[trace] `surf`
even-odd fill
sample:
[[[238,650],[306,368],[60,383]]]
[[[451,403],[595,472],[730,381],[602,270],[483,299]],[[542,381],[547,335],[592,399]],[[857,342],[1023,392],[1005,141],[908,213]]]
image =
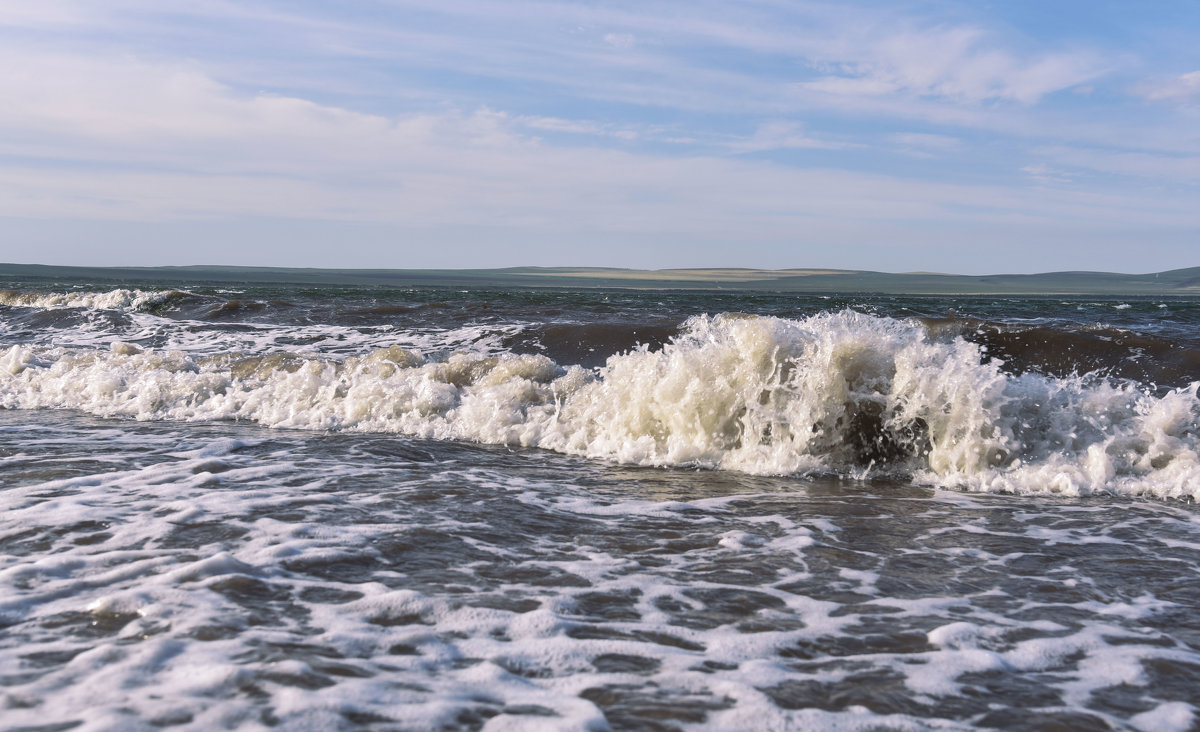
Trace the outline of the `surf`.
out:
[[[977,342],[919,322],[845,310],[798,318],[735,314],[693,316],[659,346],[644,345],[612,354],[597,368],[558,363],[542,354],[457,351],[447,355],[391,345],[343,357],[312,352],[214,353],[147,348],[115,339],[107,349],[17,344],[0,355],[0,406],[10,409],[70,409],[104,417],[180,421],[238,420],[275,428],[358,431],[528,447],[633,465],[731,470],[756,475],[896,476],[929,485],[970,490],[1029,493],[1142,495],[1161,498],[1200,499],[1200,382],[1157,392],[1138,381],[1087,374],[1056,375],[1009,368]]]

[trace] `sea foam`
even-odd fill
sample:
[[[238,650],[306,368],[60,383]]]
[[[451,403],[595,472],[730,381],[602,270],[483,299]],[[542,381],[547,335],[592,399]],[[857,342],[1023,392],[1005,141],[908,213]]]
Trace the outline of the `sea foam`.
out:
[[[104,310],[136,310],[153,307],[164,304],[184,293],[172,290],[162,291],[150,291],[122,289],[116,289],[109,291],[41,292],[0,290],[0,305],[34,308],[74,308]]]
[[[962,337],[934,336],[914,322],[843,311],[796,320],[731,314],[690,318],[679,335],[658,350],[645,347],[610,356],[598,370],[558,364],[543,355],[460,352],[445,356],[392,346],[342,358],[312,353],[189,353],[114,342],[106,349],[15,345],[0,355],[0,407],[23,409],[74,409],[101,416],[157,420],[246,420],[273,427],[396,433],[426,438],[535,447],[631,464],[717,468],[756,474],[903,474],[929,484],[975,490],[1078,495],[1105,493],[1200,499],[1200,384],[1156,394],[1133,382],[1078,376],[1060,378],[1029,372],[1014,376]]]

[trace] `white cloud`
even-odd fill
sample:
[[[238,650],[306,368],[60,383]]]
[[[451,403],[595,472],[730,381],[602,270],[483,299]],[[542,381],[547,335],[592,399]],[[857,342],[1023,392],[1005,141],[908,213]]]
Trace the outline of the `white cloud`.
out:
[[[24,55],[19,66],[0,55],[0,96],[7,102],[0,114],[0,149],[12,156],[80,162],[91,161],[173,168],[215,173],[294,170],[331,172],[387,169],[380,161],[395,163],[421,158],[423,151],[447,144],[464,149],[521,145],[504,115],[484,108],[472,113],[413,114],[392,118],[316,103],[302,98],[265,94],[242,94],[193,68],[142,62],[131,58],[106,59],[58,54]]]
[[[1200,71],[1193,71],[1170,79],[1143,84],[1137,91],[1147,99],[1158,101],[1162,100],[1171,101],[1200,101]]]
[[[699,4],[682,13],[672,3],[650,2],[624,6],[549,2],[469,0],[453,3],[425,0],[395,0],[389,4],[404,22],[358,24],[319,8],[274,10],[270,3],[248,5],[209,0],[186,3],[164,1],[170,14],[146,0],[125,0],[116,7],[92,13],[135,17],[149,30],[190,15],[201,21],[250,22],[272,28],[269,44],[290,43],[295,50],[376,59],[506,81],[548,84],[584,98],[701,111],[726,111],[733,105],[747,113],[780,113],[785,83],[830,96],[902,96],[917,101],[949,101],[959,105],[994,100],[1033,104],[1046,95],[1097,78],[1114,64],[1092,51],[1019,52],[979,27],[921,22],[892,13],[816,3],[764,4]],[[734,57],[784,59],[796,68],[826,69],[818,78],[764,79],[751,66],[710,61],[726,57],[724,51],[734,51]],[[205,26],[202,22],[195,38],[204,41]],[[218,45],[223,40],[215,35],[205,40]]]
[[[184,38],[198,65],[234,83],[341,95],[352,89],[364,96],[410,97],[432,107],[506,106],[493,92],[518,84],[543,108],[523,110],[531,117],[570,118],[555,107],[558,102],[580,100],[638,108],[656,107],[686,114],[713,113],[770,119],[805,118],[825,110],[844,115],[901,117],[957,126],[1023,129],[1054,135],[1060,130],[1032,121],[997,120],[994,108],[981,111],[981,102],[1008,102],[1030,106],[1048,94],[1099,77],[1114,61],[1102,62],[1098,52],[1055,49],[1025,52],[982,28],[903,16],[892,11],[822,3],[698,3],[682,14],[677,4],[652,0],[641,3],[594,4],[524,0],[490,1],[392,0],[378,5],[369,22],[331,6],[294,6],[265,1],[239,3],[222,0],[117,0],[102,4],[65,0],[45,0],[44,4],[74,14],[91,13],[90,25],[106,29],[104,42],[121,49],[134,42],[169,57],[177,51],[159,39]],[[401,68],[404,81],[382,91],[376,78],[338,75],[350,59],[373,74]],[[448,90],[423,77],[424,72],[475,80]],[[269,29],[259,42],[230,42],[251,27]],[[717,140],[723,135],[676,129],[671,137]],[[281,53],[291,58],[292,68],[266,60]],[[790,73],[760,74],[766,62]],[[635,125],[624,125],[622,135],[628,137]]]
[[[632,34],[624,33],[608,33],[603,36],[604,42],[616,49],[621,50],[630,50],[635,44],[635,39]]]
[[[942,184],[834,170],[797,170],[767,163],[709,157],[673,157],[551,145],[521,133],[528,121],[489,109],[389,117],[359,113],[298,98],[243,95],[193,70],[121,61],[46,57],[33,86],[10,74],[0,79],[0,93],[11,103],[0,119],[7,154],[55,161],[53,165],[9,163],[0,173],[0,214],[19,217],[63,217],[151,220],[259,215],[420,225],[467,225],[715,235],[719,231],[733,240],[750,229],[774,236],[844,228],[844,221],[1049,221],[1078,218],[1195,224],[1200,212],[1162,200],[1076,195],[1054,198],[995,187]],[[826,146],[792,124],[778,123],[761,127],[749,146]]]
[[[1200,146],[1195,129],[1164,115],[1150,122],[1094,114],[1112,95],[1068,96],[1039,106],[1049,94],[1104,84],[1104,73],[1120,59],[1014,39],[977,26],[947,25],[880,12],[868,23],[861,8],[803,3],[698,3],[683,14],[670,2],[603,4],[476,0],[392,0],[370,6],[383,21],[358,21],[336,6],[286,6],[272,2],[116,0],[100,4],[49,0],[0,8],[0,215],[28,218],[166,222],[260,216],[436,229],[471,226],[524,234],[658,236],[680,240],[877,242],[905,229],[908,243],[949,231],[1006,232],[1008,227],[1198,227],[1191,190],[1096,187],[1096,170],[1193,185]],[[846,150],[855,148],[943,158],[937,166],[918,166],[890,155],[855,155],[856,171],[794,167],[811,156],[777,154],[787,150]],[[1011,185],[1011,150],[1025,156],[1030,142],[1046,147],[1024,171],[1035,184],[1062,183],[1072,170],[1073,186]],[[1193,74],[1146,91],[1151,99],[1187,99]],[[923,168],[948,170],[959,164],[971,174],[937,183]],[[88,31],[63,30],[84,17]],[[730,129],[755,130],[738,139]]]
[[[963,103],[974,104],[991,100],[1033,104],[1048,94],[1073,87],[1101,76],[1109,67],[1094,53],[1060,52],[1025,58],[996,46],[981,29],[969,27],[941,27],[892,30],[875,27],[855,38],[858,48],[839,47],[839,56],[827,59],[837,72],[800,84],[802,88],[826,94],[875,96],[896,94],[947,99]]]
[[[191,67],[48,53],[24,56],[22,71],[0,62],[0,95],[8,103],[0,115],[0,151],[27,162],[4,167],[0,214],[23,217],[54,216],[141,219],[266,215],[422,224],[588,227],[610,230],[726,232],[733,237],[749,226],[784,236],[805,221],[928,220],[984,221],[1016,217],[1047,221],[1084,215],[1096,220],[1195,222],[1200,215],[1190,205],[1174,209],[1168,200],[1031,196],[1005,188],[920,182],[882,175],[828,170],[797,170],[767,163],[711,157],[682,158],[548,144],[527,133],[532,126],[589,133],[599,129],[582,122],[514,116],[490,109],[388,116],[364,113],[294,97],[243,94]],[[735,147],[741,151],[793,148],[835,148],[845,143],[814,138],[793,122],[767,123]],[[954,138],[912,134],[898,139],[930,148],[953,149]]]
[[[1067,184],[1071,183],[1072,179],[1069,175],[1062,171],[1054,169],[1044,164],[1031,164],[1020,169],[1032,178],[1031,179],[1042,185]]]
[[[963,141],[956,137],[946,135],[925,133],[896,133],[888,136],[888,140],[898,147],[900,151],[906,154],[921,157],[931,157],[948,155],[961,152],[966,148]]]
[[[785,149],[842,149],[852,146],[844,142],[822,139],[806,134],[800,124],[792,122],[771,122],[762,125],[749,137],[730,143],[729,150],[738,153],[758,152]]]
[[[642,135],[637,131],[628,127],[621,127],[584,120],[573,120],[551,117],[529,116],[521,116],[514,119],[515,122],[529,129],[555,133],[566,133],[599,137],[611,137],[629,141],[638,139]]]
[[[35,2],[27,2],[13,1],[0,3],[0,27],[7,26],[19,28],[31,28],[54,27],[76,25],[95,18],[96,13],[79,3],[61,0],[39,0]]]

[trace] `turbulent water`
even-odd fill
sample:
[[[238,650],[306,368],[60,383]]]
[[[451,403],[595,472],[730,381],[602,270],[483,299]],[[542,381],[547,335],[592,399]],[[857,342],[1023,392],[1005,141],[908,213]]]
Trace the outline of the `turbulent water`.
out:
[[[1200,301],[857,297],[657,292],[237,288],[125,289],[12,282],[0,294],[0,727],[7,729],[267,728],[296,729],[1200,729]]]

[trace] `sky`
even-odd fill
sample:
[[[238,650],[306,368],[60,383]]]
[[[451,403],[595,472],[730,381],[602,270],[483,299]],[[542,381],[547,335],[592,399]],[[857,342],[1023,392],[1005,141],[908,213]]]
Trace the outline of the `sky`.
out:
[[[1180,1],[808,2],[804,0],[341,0],[334,2],[251,0],[0,0],[0,261],[91,266],[208,264],[364,268],[453,268],[539,266],[830,268],[977,274],[1069,270],[1152,272],[1200,264],[1200,2]]]

